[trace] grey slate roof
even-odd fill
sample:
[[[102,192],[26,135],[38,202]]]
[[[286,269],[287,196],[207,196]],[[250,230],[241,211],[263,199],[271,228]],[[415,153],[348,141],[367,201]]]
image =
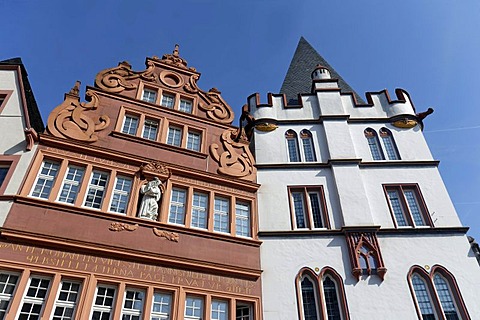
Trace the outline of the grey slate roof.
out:
[[[326,60],[302,37],[301,37],[280,90],[280,93],[285,93],[289,104],[297,104],[298,94],[311,92],[312,83],[311,74],[317,65],[321,65],[329,69],[332,79],[338,79],[338,84],[341,92],[346,93],[350,92],[354,94],[358,103],[363,104],[366,102],[352,89]]]
[[[24,87],[26,101],[29,118],[31,127],[35,129],[36,132],[41,133],[45,130],[44,124],[35,99],[32,89],[28,80],[28,75],[21,59],[18,57],[0,61],[0,65],[16,65],[21,67],[22,80]]]

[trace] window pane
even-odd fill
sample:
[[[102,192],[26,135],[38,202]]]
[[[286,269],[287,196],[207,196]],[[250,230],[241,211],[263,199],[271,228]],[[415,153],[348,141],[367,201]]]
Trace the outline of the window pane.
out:
[[[161,105],[168,108],[173,108],[174,106],[174,96],[168,95],[163,95],[162,98]]]
[[[200,151],[200,145],[201,135],[198,133],[189,131],[187,137],[187,149],[195,151]]]
[[[84,168],[69,166],[67,173],[64,179],[62,188],[59,195],[58,201],[67,203],[72,204],[75,202],[78,192],[80,184],[82,180],[84,172]]]
[[[19,278],[17,275],[1,272],[0,275],[0,319],[3,319],[8,309],[10,302],[12,299],[15,288]]]
[[[179,110],[183,112],[190,113],[192,112],[192,102],[188,100],[185,100],[181,99],[180,101]]]
[[[412,277],[412,283],[417,301],[419,307],[423,318],[426,319],[435,319],[433,308],[431,302],[426,286],[424,282],[417,274]]]
[[[211,304],[211,320],[227,320],[228,318],[228,306],[227,302],[223,301],[213,300]]]
[[[317,303],[314,290],[314,285],[308,277],[304,277],[304,278],[301,282],[302,300],[303,312],[304,316],[304,320],[318,320],[317,307]]]
[[[48,290],[49,289],[50,279],[31,277],[28,288],[25,296],[22,301],[22,305],[20,314],[19,319],[39,319],[40,314],[43,307]]]
[[[241,303],[237,303],[236,310],[236,320],[252,320],[252,306],[250,305],[245,304]]]
[[[149,119],[145,120],[143,132],[142,136],[143,138],[155,141],[157,139],[158,127],[158,122],[153,120],[147,120]]]
[[[111,204],[109,210],[113,212],[124,214],[126,213],[127,206],[132,183],[132,181],[130,178],[118,176],[115,183],[115,187],[113,191]]]
[[[156,92],[152,90],[146,89],[143,90],[142,100],[145,101],[152,103],[155,103],[156,99]]]
[[[126,115],[125,118],[122,130],[122,132],[127,134],[134,135],[135,135],[137,130],[138,124],[138,118],[134,116],[130,115]]]
[[[103,198],[108,180],[108,174],[103,172],[95,171],[92,174],[91,180],[88,187],[87,195],[85,201],[84,206],[93,208],[100,209],[102,204]]]
[[[308,195],[309,195],[311,210],[313,218],[314,226],[316,228],[322,228],[324,227],[323,220],[323,215],[321,206],[320,201],[320,197],[319,193],[315,192],[309,192]]]
[[[208,196],[205,194],[197,193],[195,192],[193,196],[192,207],[192,216],[191,227],[202,228],[204,229],[207,228],[207,214]]]
[[[185,211],[186,191],[181,189],[176,189],[175,187],[172,191],[170,207],[169,218],[169,222],[172,223],[184,225]]]
[[[185,318],[190,319],[200,319],[203,315],[203,299],[198,297],[188,296],[186,297],[185,306]]]
[[[408,226],[405,216],[404,210],[400,201],[399,197],[399,193],[395,190],[389,190],[391,191],[387,191],[387,192],[394,215],[398,226]]]
[[[298,151],[298,149],[296,137],[292,137],[294,138],[287,138],[288,151],[289,159],[290,162],[298,162],[300,161]]]
[[[364,133],[368,143],[372,156],[373,160],[385,160],[385,158],[381,149],[380,146],[376,132],[372,129],[366,129]]]
[[[168,131],[167,144],[176,146],[180,147],[181,145],[182,130],[181,128],[173,127],[169,127]]]
[[[215,198],[214,205],[214,230],[216,231],[228,233],[230,229],[229,226],[229,201],[228,199],[220,198]]]
[[[169,319],[171,310],[171,294],[164,293],[160,292],[155,292],[153,298],[152,310],[151,315],[151,320]]]
[[[55,307],[53,320],[67,320],[74,319],[74,316],[77,299],[79,295],[80,285],[79,283],[67,281],[61,281],[60,291],[57,299],[55,302]]]
[[[4,181],[9,170],[9,167],[0,167],[0,187],[2,186],[3,182]]]
[[[341,320],[341,316],[337,292],[335,283],[328,275],[323,282],[323,288],[325,299],[325,303],[327,311],[327,315],[328,319],[337,320]]]
[[[314,152],[313,145],[311,137],[304,137],[306,138],[302,138],[302,142],[305,156],[305,161],[309,162],[313,162],[316,161],[316,157]]]
[[[389,135],[382,135],[382,139],[387,155],[390,160],[399,160],[400,158],[398,154],[394,145],[393,138]]]
[[[236,206],[236,235],[240,236],[249,237],[251,236],[250,227],[250,208],[249,204],[243,203],[237,203]]]
[[[130,320],[137,319],[141,319],[145,295],[145,293],[140,290],[130,289],[126,288],[125,295],[122,312],[122,319],[126,319]]]
[[[434,281],[435,287],[441,303],[442,308],[448,320],[459,319],[451,293],[448,285],[444,278],[437,273],[434,277]]]
[[[51,161],[45,160],[42,164],[38,177],[32,192],[32,196],[41,198],[48,199],[50,192],[59,169],[59,164]]]
[[[425,224],[423,217],[418,205],[415,194],[413,190],[405,190],[404,193],[409,209],[414,221],[415,225],[420,226],[424,226]]]
[[[303,192],[292,192],[293,203],[296,222],[296,227],[299,228],[306,228],[305,213],[305,207],[304,203]]]

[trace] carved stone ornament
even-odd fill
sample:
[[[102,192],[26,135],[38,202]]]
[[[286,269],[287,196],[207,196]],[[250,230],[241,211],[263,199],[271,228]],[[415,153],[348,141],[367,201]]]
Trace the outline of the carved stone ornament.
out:
[[[159,204],[158,203],[160,200],[165,188],[162,183],[158,177],[154,177],[152,180],[147,182],[141,186],[140,191],[143,196],[141,202],[139,211],[137,215],[138,217],[155,221],[157,221]]]
[[[200,91],[197,93],[210,103],[207,105],[199,103],[199,108],[207,113],[207,116],[211,119],[225,124],[229,124],[233,121],[234,115],[230,107],[226,103],[221,96],[221,92],[215,88],[211,88],[208,92]]]
[[[138,226],[138,224],[132,225],[124,223],[116,222],[112,222],[109,228],[110,231],[114,231],[118,232],[126,230],[127,231],[133,231],[137,230]]]
[[[51,113],[48,119],[47,130],[53,135],[59,137],[65,137],[80,141],[90,142],[94,142],[98,140],[97,132],[107,128],[110,122],[110,118],[105,115],[100,116],[97,121],[87,115],[86,112],[97,109],[99,100],[97,95],[89,89],[86,93],[86,97],[89,103],[81,103],[78,95],[80,83],[78,80],[74,87],[65,96],[64,102],[55,108]]]
[[[162,163],[158,161],[152,161],[152,162],[145,164],[141,166],[141,172],[145,174],[145,173],[149,173],[154,175],[169,176],[171,174],[169,169]]]
[[[383,280],[387,271],[384,264],[380,250],[380,248],[375,231],[346,231],[346,237],[352,268],[352,273],[358,280],[362,275],[367,276],[375,274],[379,276]]]
[[[161,230],[157,229],[158,228],[153,228],[153,232],[156,236],[165,238],[166,239],[173,242],[179,242],[179,235],[178,233]]]
[[[138,84],[130,82],[138,78],[143,80],[160,83],[158,75],[154,74],[155,64],[149,60],[147,63],[147,69],[143,71],[133,71],[131,66],[127,61],[123,61],[116,67],[104,70],[98,73],[95,79],[96,86],[108,92],[118,93],[127,90],[131,90],[137,88]]]
[[[399,128],[403,128],[407,129],[415,127],[417,125],[417,121],[412,119],[405,118],[403,119],[402,119],[392,122],[392,125]]]
[[[39,141],[39,137],[37,132],[36,132],[34,128],[29,128],[24,130],[25,135],[27,144],[26,145],[26,151],[30,151],[33,149],[34,143]]]
[[[254,158],[249,149],[248,143],[242,142],[243,141],[236,142],[233,140],[238,134],[237,129],[228,129],[221,134],[221,141],[225,151],[220,154],[218,153],[219,147],[216,143],[210,146],[210,152],[213,158],[219,165],[218,172],[229,176],[251,180],[255,179],[256,169],[254,166]]]
[[[160,61],[164,63],[168,64],[184,69],[196,72],[196,69],[192,67],[188,68],[187,65],[188,65],[187,61],[179,56],[179,46],[177,43],[172,54],[167,54],[163,55],[161,61],[158,57],[154,56],[153,59]]]

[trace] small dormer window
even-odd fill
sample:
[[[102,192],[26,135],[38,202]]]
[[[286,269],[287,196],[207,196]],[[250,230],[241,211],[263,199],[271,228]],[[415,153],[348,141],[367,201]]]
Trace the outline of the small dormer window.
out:
[[[192,113],[192,101],[183,99],[180,100],[179,110],[186,113]]]

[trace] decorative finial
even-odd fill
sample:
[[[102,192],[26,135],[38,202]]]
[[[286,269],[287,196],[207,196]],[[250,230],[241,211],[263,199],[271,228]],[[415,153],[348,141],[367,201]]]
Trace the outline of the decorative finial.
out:
[[[79,90],[81,82],[77,80],[73,88],[70,89],[69,94],[74,96],[79,97]]]
[[[177,44],[175,44],[175,48],[174,49],[173,54],[175,57],[179,57],[179,45]]]

